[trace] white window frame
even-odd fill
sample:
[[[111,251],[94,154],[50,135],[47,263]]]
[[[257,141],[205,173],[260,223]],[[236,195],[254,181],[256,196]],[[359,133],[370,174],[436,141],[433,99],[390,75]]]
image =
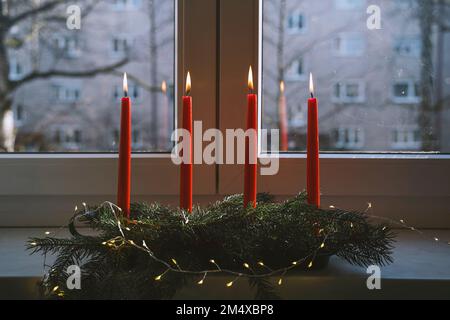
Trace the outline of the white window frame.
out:
[[[321,182],[322,202],[324,207],[331,205],[350,209],[363,210],[367,208],[367,203],[372,203],[372,213],[396,220],[402,219],[417,227],[450,227],[450,219],[448,207],[450,191],[450,155],[420,152],[420,153],[321,153]],[[262,126],[261,111],[262,77],[262,0],[245,1],[239,0],[221,1],[221,50],[219,116],[221,129],[245,127],[245,118],[235,116],[243,114],[245,106],[245,78],[249,63],[259,67],[254,69],[258,74],[255,84],[259,95],[259,128]],[[279,160],[279,172],[275,176],[258,176],[258,192],[268,192],[274,195],[280,200],[291,197],[306,188],[306,153],[292,153],[274,154],[262,153],[259,140],[259,159],[263,162],[275,157]],[[224,195],[242,192],[243,166],[219,166],[219,195]],[[241,74],[243,81],[237,80]]]
[[[117,153],[2,153],[0,157],[0,178],[5,183],[0,183],[0,195],[4,214],[0,214],[0,227],[65,226],[68,220],[73,214],[73,208],[83,202],[94,205],[107,201],[116,202],[117,172]],[[175,0],[175,80],[175,127],[181,122],[181,97],[184,90],[177,90],[185,87],[185,79],[188,69],[191,73],[194,99],[194,120],[203,120],[203,129],[216,127],[217,114],[214,107],[217,101],[216,68],[217,10],[216,1],[212,0],[181,1]],[[173,164],[170,153],[132,153],[132,201],[159,202],[177,206],[179,202],[179,167]],[[217,190],[217,166],[195,165],[194,188],[194,199],[196,203],[206,204],[218,199]],[[202,59],[198,59],[199,52],[205,55]],[[185,26],[184,21],[191,22]]]
[[[398,79],[394,80],[391,87],[391,91],[392,101],[396,104],[415,104],[420,103],[421,99],[421,98],[416,91],[416,87],[417,81],[410,79]],[[400,97],[395,95],[395,88],[394,90],[395,85],[400,84],[405,82],[408,86],[408,96]],[[409,94],[413,91],[413,95]]]
[[[176,120],[180,121],[180,98],[187,69],[191,71],[193,81],[194,119],[203,119],[203,129],[219,127],[222,131],[228,128],[241,128],[245,126],[246,77],[249,63],[255,66],[255,84],[261,98],[262,62],[260,55],[262,42],[260,0],[229,0],[217,2],[213,0],[196,0],[192,1],[178,1],[177,35],[185,35],[176,39],[176,80]],[[341,153],[331,154],[321,153],[321,171],[322,201],[324,206],[333,205],[351,209],[364,210],[371,201],[374,214],[396,219],[404,219],[416,227],[450,227],[448,208],[450,189],[450,156],[430,153],[364,154]],[[116,198],[117,154],[0,154],[0,175],[5,183],[0,183],[1,209],[0,226],[64,226],[73,214],[73,208],[83,202],[93,205]],[[169,154],[150,154],[132,153],[132,201],[160,202],[178,206],[179,167],[173,164]],[[196,165],[194,169],[194,202],[206,204],[230,194],[242,192],[243,178],[243,165],[224,165],[218,166]],[[304,153],[286,153],[279,156],[280,172],[274,176],[258,176],[258,192],[270,192],[280,200],[290,197],[305,189],[306,157]],[[277,155],[260,153],[259,160],[267,160]],[[261,127],[261,113],[259,113],[259,124]],[[204,55],[199,60],[199,51]],[[220,11],[220,20],[216,15]],[[191,22],[184,26],[184,21]],[[219,23],[220,33],[216,28]],[[217,60],[220,55],[220,66]]]

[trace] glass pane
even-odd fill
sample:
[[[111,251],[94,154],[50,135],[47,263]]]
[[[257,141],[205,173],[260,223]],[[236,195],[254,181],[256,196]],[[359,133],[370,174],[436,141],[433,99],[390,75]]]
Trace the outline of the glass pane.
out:
[[[134,152],[168,152],[171,148],[170,135],[173,129],[174,117],[175,11],[174,0],[65,0],[57,2],[48,0],[16,0],[12,1],[1,1],[0,22],[0,71],[0,152],[116,152],[119,144],[120,100],[123,95],[122,82],[123,72],[127,72],[129,83],[129,95],[132,101],[132,147]]]
[[[450,57],[450,35],[447,28],[450,24],[450,1],[401,0],[381,1],[355,0],[263,0],[263,40],[262,127],[266,129],[280,129],[282,122],[288,125],[288,151],[306,151],[307,101],[309,95],[309,73],[313,73],[315,93],[319,101],[320,138],[322,151],[394,152],[417,151],[450,152]],[[293,26],[291,14],[298,11],[307,23],[307,27],[300,33],[293,33],[285,29]],[[298,57],[302,57],[301,76],[292,76],[292,70],[298,69]],[[278,111],[286,103],[286,117],[282,120]],[[280,150],[286,150],[286,146],[281,146],[282,137],[280,137]],[[280,82],[284,83],[284,90],[280,90]]]

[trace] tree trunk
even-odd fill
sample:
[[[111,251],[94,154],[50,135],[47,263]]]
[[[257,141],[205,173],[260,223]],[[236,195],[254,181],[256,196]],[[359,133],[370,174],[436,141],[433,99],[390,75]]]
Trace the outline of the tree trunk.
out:
[[[422,43],[421,60],[422,64],[420,78],[420,91],[421,99],[418,122],[422,139],[422,147],[423,151],[436,151],[436,135],[433,127],[435,114],[432,100],[433,80],[433,46],[431,36],[432,38],[433,12],[433,2],[429,0],[419,0],[419,17],[421,33],[421,45]]]
[[[8,151],[9,152],[14,151],[12,146],[8,146],[7,139],[11,139],[11,135],[14,135],[14,130],[10,132],[8,137],[5,136],[4,127],[4,122],[5,116],[12,108],[12,100],[10,88],[9,77],[9,66],[7,52],[4,41],[5,31],[2,29],[0,29],[0,152]],[[4,17],[0,17],[0,21]]]
[[[155,0],[149,0],[149,8],[150,30],[150,61],[151,75],[150,84],[151,88],[155,88],[159,87],[158,80],[158,54],[156,30],[156,23]],[[159,121],[158,116],[159,110],[158,100],[159,92],[156,90],[151,90],[150,94],[151,96],[151,142],[152,148],[158,148],[159,137],[158,124]]]

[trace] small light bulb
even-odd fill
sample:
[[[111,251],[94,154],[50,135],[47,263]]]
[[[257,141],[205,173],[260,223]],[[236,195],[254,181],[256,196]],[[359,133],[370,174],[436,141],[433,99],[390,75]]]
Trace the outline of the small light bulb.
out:
[[[31,244],[30,242],[30,245],[35,246],[38,244],[36,242],[32,242]]]
[[[55,286],[52,291],[52,292],[56,292],[59,288],[59,286]]]
[[[405,224],[405,221],[402,219],[399,221],[403,224]]]
[[[435,237],[434,239],[437,243],[439,240],[439,238]]]
[[[258,265],[263,266],[264,266],[264,264],[261,260],[259,263],[258,261]]]
[[[162,277],[162,275],[159,275],[156,277],[155,278],[156,281],[160,281]]]
[[[243,264],[245,268],[250,269],[250,267],[248,263],[245,263]]]
[[[325,246],[325,243],[322,243],[320,247],[322,250]]]
[[[282,285],[283,281],[281,277],[278,281],[278,285]]]
[[[176,260],[173,258],[170,260],[174,263],[172,264],[178,265]]]
[[[228,287],[232,287],[233,283],[233,281],[231,281],[227,283],[226,286]]]
[[[47,231],[46,230],[45,235],[49,235],[50,233],[51,232]]]
[[[211,259],[210,262],[211,263],[215,264],[215,260]]]
[[[311,268],[313,266],[313,262],[311,261],[308,266],[308,268]]]
[[[292,262],[292,265],[297,265],[298,263],[299,262],[296,261]]]
[[[202,285],[204,282],[203,278],[202,280],[198,281],[198,285]]]

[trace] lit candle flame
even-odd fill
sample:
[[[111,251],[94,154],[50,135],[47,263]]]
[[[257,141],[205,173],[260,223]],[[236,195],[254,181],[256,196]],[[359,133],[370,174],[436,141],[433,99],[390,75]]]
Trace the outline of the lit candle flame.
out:
[[[285,85],[284,81],[281,81],[280,84],[280,93],[283,94],[284,94],[285,89]]]
[[[191,89],[191,79],[190,72],[187,73],[186,86],[186,95],[190,95]]]
[[[313,80],[312,73],[310,73],[310,77],[309,88],[311,96],[312,97],[314,97],[314,85]]]
[[[165,80],[163,81],[162,82],[161,87],[161,91],[165,94],[167,91],[167,84]]]
[[[249,69],[248,78],[248,86],[249,90],[253,91],[254,90],[253,75],[252,67],[250,65]]]
[[[124,96],[127,97],[128,93],[128,86],[127,75],[128,74],[124,73],[123,82],[123,86]]]

